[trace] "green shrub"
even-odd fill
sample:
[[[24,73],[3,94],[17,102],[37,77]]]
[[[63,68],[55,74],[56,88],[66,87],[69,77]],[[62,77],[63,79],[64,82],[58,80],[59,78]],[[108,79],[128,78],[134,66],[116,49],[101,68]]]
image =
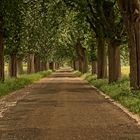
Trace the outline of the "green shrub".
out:
[[[140,115],[140,91],[131,91],[129,87],[130,87],[129,84],[130,84],[129,81],[129,77],[127,76],[122,77],[118,82],[110,84],[108,84],[108,80],[106,79],[97,79],[97,77],[92,75],[93,74],[87,73],[81,76],[83,79],[88,81],[88,82],[96,87],[102,91],[106,94],[110,96],[113,99],[121,104],[125,107],[132,112],[136,113]],[[78,73],[77,71],[76,73]]]
[[[38,80],[51,74],[53,72],[50,70],[46,71],[40,72],[33,74],[28,75],[26,74],[22,75],[15,79],[9,79],[7,78],[4,83],[0,83],[0,96],[3,96],[8,94],[9,93],[19,89],[23,88],[28,85],[34,83],[32,82],[38,81]]]
[[[82,75],[82,73],[78,71],[74,71],[74,75],[78,77]]]

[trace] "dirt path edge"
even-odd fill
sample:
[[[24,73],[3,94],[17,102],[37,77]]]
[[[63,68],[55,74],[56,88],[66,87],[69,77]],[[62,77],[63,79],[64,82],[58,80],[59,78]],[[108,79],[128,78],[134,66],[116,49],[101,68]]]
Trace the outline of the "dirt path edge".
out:
[[[29,93],[30,95],[31,90],[35,87],[36,84],[41,82],[42,81],[48,77],[45,77],[39,80],[40,81],[35,81],[35,82],[29,85],[28,85],[23,88],[12,92],[7,95],[0,97],[0,118],[3,118],[6,112],[8,112],[8,110],[12,107],[16,106],[18,102],[19,101],[26,97]]]
[[[135,120],[138,126],[140,126],[140,116],[131,112],[126,108],[119,103],[114,100],[109,96],[107,95],[103,92],[99,90],[99,89],[92,85],[89,85],[94,89],[100,94],[105,97],[108,101],[119,108],[124,112],[130,117],[134,120]]]

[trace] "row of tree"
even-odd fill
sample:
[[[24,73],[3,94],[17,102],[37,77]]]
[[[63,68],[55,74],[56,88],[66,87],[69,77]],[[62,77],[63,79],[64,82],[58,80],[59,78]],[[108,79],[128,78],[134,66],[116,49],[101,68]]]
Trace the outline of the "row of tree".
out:
[[[49,65],[48,63],[50,63],[50,68],[52,68],[53,70],[54,64],[53,65],[54,60],[57,64],[60,60],[56,59],[56,62],[52,56],[53,56],[55,43],[54,38],[57,36],[56,29],[60,21],[56,18],[57,19],[53,19],[55,14],[51,12],[56,8],[56,3],[48,2],[50,1],[38,0],[32,0],[34,1],[26,0],[1,0],[0,3],[0,81],[4,81],[4,66],[7,61],[8,61],[9,69],[9,76],[12,77],[17,77],[17,73],[22,74],[23,72],[23,62],[28,64],[27,65],[27,73],[32,73],[48,69]],[[58,67],[58,65],[55,66]]]
[[[101,79],[106,77],[108,75],[109,83],[116,82],[121,76],[121,55],[124,54],[126,55],[125,51],[129,50],[130,70],[130,85],[132,89],[139,89],[140,87],[140,45],[139,41],[140,33],[140,4],[139,0],[132,0],[134,1],[127,0],[123,1],[119,0],[118,1],[114,0],[83,0],[79,1],[75,0],[64,0],[65,4],[71,9],[76,10],[78,14],[78,19],[80,18],[84,21],[90,25],[90,32],[94,31],[93,32],[93,37],[96,43],[95,46],[90,47],[92,52],[96,53],[92,58],[92,65],[94,69],[91,71],[97,73],[97,77]],[[84,56],[85,56],[84,50],[80,42],[84,39],[77,36],[77,41],[76,45],[78,57],[79,65],[79,69],[82,73],[87,71],[81,69],[81,60],[85,69],[85,60]],[[108,61],[106,60],[108,56]],[[95,56],[96,54],[97,58]],[[108,63],[108,68],[107,66]],[[108,69],[108,74],[107,73]]]
[[[140,48],[139,37],[140,23],[139,19],[140,5],[139,0],[132,0],[134,1],[127,0],[123,1],[119,0],[79,0],[81,1],[73,0],[31,0],[1,0],[0,5],[0,80],[4,82],[4,62],[9,61],[9,73],[10,77],[17,77],[17,70],[22,74],[22,61],[27,62],[28,69],[28,73],[38,72],[38,71],[47,69],[49,62],[52,69],[55,61],[57,68],[59,63],[63,63],[67,61],[73,62],[73,68],[79,70],[83,73],[87,73],[89,62],[92,66],[92,73],[97,75],[98,79],[109,78],[109,83],[116,82],[121,76],[121,61],[123,64],[128,62],[128,55],[130,62],[130,86],[134,89],[139,89],[140,85]]]

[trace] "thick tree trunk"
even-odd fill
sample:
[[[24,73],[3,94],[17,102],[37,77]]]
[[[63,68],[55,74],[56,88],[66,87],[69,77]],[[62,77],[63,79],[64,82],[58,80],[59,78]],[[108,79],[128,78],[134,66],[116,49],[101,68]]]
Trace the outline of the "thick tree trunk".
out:
[[[3,83],[4,79],[4,51],[3,38],[1,31],[0,33],[0,81],[2,81]]]
[[[40,71],[40,58],[36,56],[34,58],[34,67],[35,73],[36,73]]]
[[[12,78],[16,78],[17,76],[17,59],[15,54],[11,54],[9,57],[9,77]]]
[[[86,53],[86,49],[82,47],[80,40],[81,39],[77,39],[76,49],[77,57],[78,55],[79,67],[79,71],[83,73],[86,73],[88,69],[87,58]]]
[[[131,88],[135,90],[140,89],[140,4],[139,0],[129,0],[121,1],[123,0],[118,0],[119,5],[123,16],[124,24],[125,24],[128,36],[128,43],[130,55],[130,84]]]
[[[90,51],[91,57],[91,69],[92,75],[97,74],[97,62],[96,49],[97,49],[94,44],[93,42],[90,49],[92,50],[90,50],[91,52]],[[95,36],[96,35],[92,34],[93,38],[95,38]]]
[[[81,57],[78,62],[80,63],[78,65],[80,66],[78,67],[80,72],[83,73],[83,63],[81,59]]]
[[[54,67],[55,63],[54,62],[50,62],[49,64],[49,68],[54,71],[56,69]]]
[[[43,71],[44,67],[43,69],[43,64],[44,63],[40,62],[40,71]]]
[[[97,74],[97,61],[92,61],[92,72],[93,76],[95,74]]]
[[[41,68],[41,71],[45,71],[46,69],[46,63],[45,62],[41,62],[40,64]]]
[[[46,62],[46,70],[49,70],[49,64],[50,63]]]
[[[110,41],[109,44],[108,51],[108,55],[109,69],[109,83],[116,82],[121,76],[121,71],[120,56],[120,47],[115,44],[115,43]]]
[[[87,73],[88,69],[88,62],[87,57],[84,49],[83,56],[83,60],[82,58],[83,62],[83,73]]]
[[[73,62],[73,69],[75,70],[77,70],[82,71],[80,69],[80,65],[81,65],[77,57]]]
[[[75,70],[79,70],[79,62],[76,58],[75,63]]]
[[[76,70],[77,70],[76,67],[76,60],[73,60],[73,69]]]
[[[27,73],[30,74],[35,72],[34,61],[34,54],[28,54],[27,67]]]
[[[107,50],[105,44],[105,39],[101,37],[97,38],[98,45],[97,52],[97,78],[99,79],[103,79],[107,77]]]
[[[22,59],[17,59],[17,71],[19,75],[23,74],[23,64]]]
[[[58,70],[59,68],[59,64],[57,63],[55,63],[55,69]]]
[[[3,82],[4,80],[4,50],[3,37],[3,19],[0,15],[0,81]]]
[[[137,42],[139,42],[140,35],[137,36],[137,33],[132,32],[132,34],[129,34],[129,39],[130,37],[129,44],[132,46],[129,46],[130,58],[130,84],[131,88],[135,89],[139,89],[140,87],[140,44]],[[139,29],[140,28],[136,29],[139,30]],[[134,36],[136,35],[137,37]],[[139,38],[137,38],[138,36]]]
[[[42,70],[45,71],[46,71],[46,63],[44,62],[42,62]]]
[[[59,69],[60,69],[60,65],[59,62],[57,66],[58,68]]]

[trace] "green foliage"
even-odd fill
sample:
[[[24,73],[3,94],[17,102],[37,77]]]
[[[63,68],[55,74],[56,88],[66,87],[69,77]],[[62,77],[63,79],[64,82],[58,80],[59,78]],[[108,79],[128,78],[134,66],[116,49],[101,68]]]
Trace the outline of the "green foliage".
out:
[[[126,77],[124,77],[120,80],[117,82],[112,84],[108,84],[108,83],[107,79],[97,79],[97,77],[92,75],[89,73],[83,75],[82,74],[82,78],[86,80],[92,85],[96,87],[102,91],[106,94],[110,96],[113,99],[121,104],[125,107],[129,109],[128,110],[139,115],[140,115],[140,91],[131,91],[129,87],[129,78],[125,76]],[[75,73],[77,76],[81,76],[81,74],[79,72],[75,72]]]
[[[78,77],[83,75],[82,74],[82,73],[78,71],[74,71],[74,75]]]
[[[122,45],[121,48],[121,57],[122,63],[120,63],[124,66],[128,66],[129,64],[129,49],[127,45],[125,44],[126,45]]]
[[[0,13],[3,17],[4,21],[5,41],[5,54],[9,55],[11,53],[26,60],[28,53],[32,53],[36,56],[43,62],[53,62],[51,61],[62,63],[66,61],[71,61],[77,59],[76,49],[77,39],[80,39],[81,46],[85,48],[89,61],[97,61],[97,43],[96,39],[99,37],[104,37],[108,40],[111,39],[116,41],[126,40],[126,37],[117,3],[115,3],[115,0],[80,0],[81,1],[75,0],[32,0],[34,1],[26,0],[2,0],[0,7]],[[122,55],[123,64],[126,65],[125,62],[128,58],[128,51],[126,47],[122,47]]]
[[[4,83],[0,83],[0,96],[3,96],[8,94],[9,93],[14,91],[25,87],[30,84],[31,84],[36,81],[51,74],[53,72],[49,70],[50,71],[45,71],[34,74],[29,75],[25,74],[27,75],[21,75],[19,78],[15,79],[6,79]]]
[[[6,35],[5,42],[5,52],[8,56],[11,53],[16,53],[17,57],[26,57],[28,53],[34,53],[44,62],[48,61],[52,61],[61,62],[66,60],[75,58],[75,45],[78,37],[82,40],[82,46],[87,49],[87,53],[90,60],[96,60],[97,58],[96,53],[97,55],[96,47],[95,38],[99,36],[110,36],[117,38],[120,31],[120,29],[122,33],[122,28],[120,13],[117,4],[112,5],[113,1],[101,1],[93,0],[95,1],[87,0],[83,0],[79,1],[75,0],[56,0],[52,1],[48,0],[36,0],[32,1],[26,0],[13,0],[11,3],[11,0],[2,0],[1,5],[2,10],[0,12],[4,18],[4,27]],[[113,23],[106,23],[112,20],[108,20],[110,12],[110,8],[112,11],[112,7],[114,11],[114,19]],[[94,36],[92,35],[94,30]]]

